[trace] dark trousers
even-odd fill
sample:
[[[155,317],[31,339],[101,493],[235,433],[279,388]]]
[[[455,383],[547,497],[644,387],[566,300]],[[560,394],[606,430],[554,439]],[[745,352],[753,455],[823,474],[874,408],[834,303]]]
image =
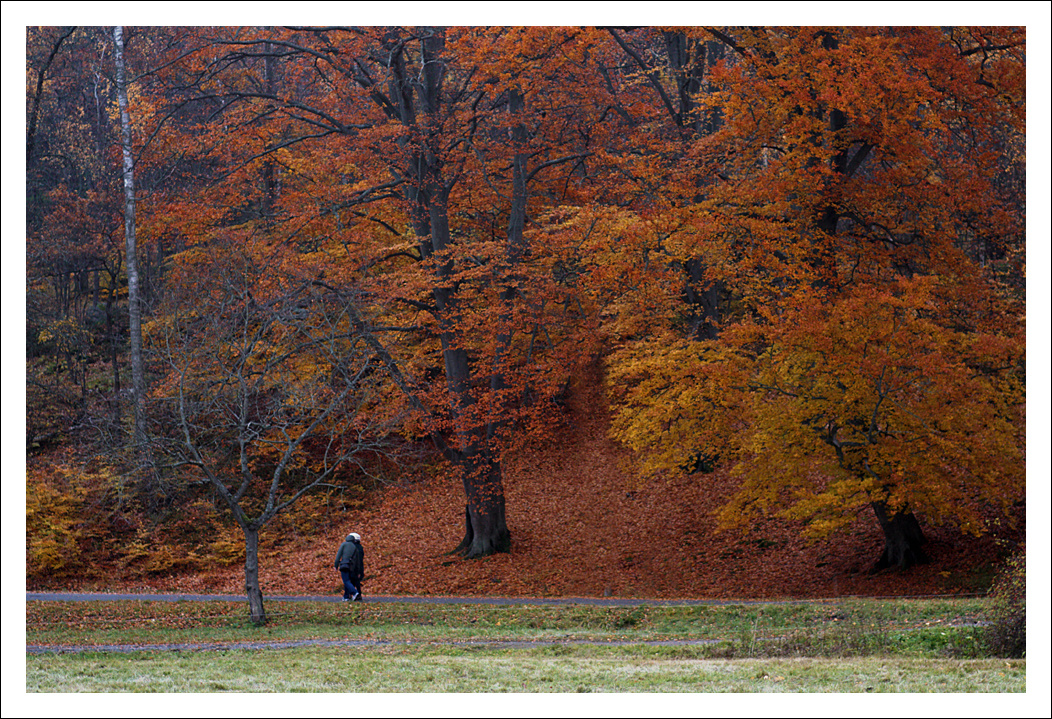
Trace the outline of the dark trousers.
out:
[[[351,577],[348,569],[340,568],[340,573],[344,588],[344,599],[353,599],[356,594],[360,593],[360,588]]]

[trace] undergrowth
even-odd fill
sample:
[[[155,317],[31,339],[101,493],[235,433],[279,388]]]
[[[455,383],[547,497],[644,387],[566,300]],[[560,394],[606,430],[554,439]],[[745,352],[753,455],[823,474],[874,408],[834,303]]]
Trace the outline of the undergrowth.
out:
[[[1026,656],[1026,556],[1024,547],[1018,554],[1009,559],[995,580],[991,592],[991,607],[989,611],[989,624],[986,634],[986,642],[992,656],[1019,658]]]

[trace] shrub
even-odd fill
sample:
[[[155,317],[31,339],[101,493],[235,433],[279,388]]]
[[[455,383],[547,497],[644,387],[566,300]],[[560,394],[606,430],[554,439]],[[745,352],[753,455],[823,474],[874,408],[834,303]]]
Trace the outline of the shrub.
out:
[[[26,571],[27,577],[63,576],[74,572],[80,568],[80,542],[84,537],[80,514],[84,494],[76,487],[56,488],[27,474],[26,487]]]
[[[1025,549],[1008,560],[994,582],[991,590],[992,604],[990,611],[990,624],[987,631],[988,650],[995,656],[1021,658],[1026,656],[1026,590]]]

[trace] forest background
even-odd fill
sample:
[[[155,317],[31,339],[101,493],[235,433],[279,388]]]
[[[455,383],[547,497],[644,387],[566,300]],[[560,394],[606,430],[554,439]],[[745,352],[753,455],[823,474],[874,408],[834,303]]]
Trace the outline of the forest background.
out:
[[[551,392],[553,396],[560,395],[560,400],[563,411],[567,412],[572,419],[573,435],[576,447],[589,447],[592,457],[601,457],[603,462],[611,461],[617,463],[632,459],[632,455],[608,440],[602,423],[605,419],[602,412],[594,411],[597,406],[602,404],[605,399],[602,393],[596,392],[601,383],[596,362],[581,364],[582,370],[573,374],[577,377],[587,377],[592,381],[586,386],[580,386],[573,387],[564,380],[555,391]],[[661,496],[657,490],[662,484],[665,489],[670,485],[675,486],[682,482],[687,494],[675,494],[675,501],[682,501],[687,495],[693,503],[692,510],[688,514],[695,515],[710,514],[716,512],[725,501],[730,499],[733,494],[732,488],[740,486],[739,481],[728,476],[725,469],[717,469],[714,473],[702,475],[709,478],[707,485],[700,485],[696,482],[691,483],[685,480],[677,479],[666,480],[656,485],[646,483],[653,482],[654,471],[667,471],[671,468],[681,467],[693,460],[699,460],[699,465],[704,463],[705,457],[691,457],[697,447],[686,446],[679,448],[687,451],[687,456],[679,455],[655,458],[664,463],[650,467],[651,473],[646,475],[649,479],[633,479],[635,473],[623,471],[624,465],[617,464],[617,469],[610,481],[617,483],[635,483],[634,488],[626,491],[625,496],[632,494],[636,491],[649,492],[655,500],[660,500]],[[753,562],[762,559],[776,566],[785,567],[784,562],[789,561],[790,565],[794,559],[800,557],[803,552],[815,550],[804,548],[809,547],[821,546],[804,542],[799,531],[799,527],[791,523],[799,518],[789,516],[777,521],[787,523],[775,528],[773,524],[764,529],[757,530],[755,524],[747,532],[736,535],[723,535],[724,539],[728,536],[733,538],[732,544],[736,544],[739,556],[744,550],[748,556],[747,561]],[[421,522],[422,526],[417,527],[416,531],[410,535],[417,538],[426,536],[429,532],[435,535],[427,544],[429,549],[436,549],[445,544],[450,544],[449,539],[463,532],[463,526],[457,527],[454,519],[454,526],[436,527],[434,521],[442,521],[436,517],[445,517],[444,521],[448,524],[451,512],[455,516],[458,490],[455,485],[444,487],[437,495],[443,498],[439,501],[436,496],[428,495],[425,499],[418,490],[408,489],[406,496],[410,498],[402,501],[409,502],[411,507],[413,502],[422,502],[421,506],[410,513],[414,520]],[[455,578],[452,582],[441,579],[441,573],[434,575],[434,580],[440,587],[443,583],[455,585],[458,590],[470,592],[479,591],[486,587],[485,582],[489,581],[496,585],[505,582],[500,593],[508,593],[506,590],[510,584],[512,589],[518,589],[531,593],[545,593],[537,590],[539,586],[521,585],[517,586],[510,582],[512,577],[521,578],[521,567],[508,566],[509,573],[494,572],[493,561],[500,562],[511,562],[498,557],[493,560],[486,560],[489,564],[486,569],[460,569],[460,565],[448,570]],[[865,536],[867,531],[871,532],[852,547],[849,542],[842,546],[826,545],[822,551],[839,555],[837,564],[839,568],[849,567],[852,572],[860,578],[864,573],[863,569],[873,557],[865,556],[875,545],[879,547],[880,543],[879,531],[877,535],[872,534],[872,519],[868,523],[869,529],[860,529],[861,525],[857,525],[853,528],[848,527],[848,537],[853,531],[857,538],[860,533]],[[285,571],[294,575],[290,583],[290,587],[302,582],[302,575],[293,567],[311,562],[327,563],[322,556],[328,550],[333,538],[330,533],[326,533],[322,542],[325,548],[321,552],[310,542],[305,542],[302,550],[303,554],[287,564],[292,566]],[[558,499],[560,491],[568,493],[564,497],[564,502],[570,502],[581,498],[572,496],[574,489],[569,477],[558,477],[558,467],[548,472],[549,476],[567,484],[560,486],[557,481],[552,481],[549,491],[540,493],[539,497],[534,497],[518,506],[512,505],[508,512],[513,515],[515,511],[524,506],[532,506],[531,502],[542,502],[546,496],[550,500]],[[627,571],[633,573],[648,573],[660,577],[663,571],[661,566],[648,566],[643,568],[630,566],[637,560],[632,556],[640,554],[639,549],[632,552],[620,553],[613,562],[605,567],[609,571],[622,574]],[[749,588],[742,588],[742,584],[735,585],[733,579],[734,571],[728,569],[723,588],[716,590],[709,588],[709,592],[726,592],[747,593],[751,591],[763,591],[762,586],[774,586],[762,578],[762,574],[754,571],[747,572],[752,580],[756,580],[755,585]],[[520,534],[512,534],[513,555],[515,544],[517,538],[525,538],[528,544],[534,544],[539,547],[549,545],[554,541],[553,537],[558,533],[567,529],[563,527],[555,527],[552,532],[530,541],[530,531],[520,526]],[[726,545],[716,546],[716,542],[712,540],[705,540],[693,546],[692,551],[695,557],[703,557],[707,545],[718,550],[713,561],[707,564],[721,564],[720,557],[726,558],[728,552],[735,548]],[[161,573],[156,573],[154,578],[150,579],[151,571],[133,571],[134,580],[138,582],[167,584],[173,586],[171,577],[167,570],[172,570],[173,566],[163,567]],[[617,580],[597,583],[593,582],[579,590],[583,593],[598,594],[609,592],[623,592],[627,589]],[[307,530],[306,534],[310,535],[318,531],[318,527],[323,526],[324,519],[329,516],[315,507],[313,516],[310,521],[314,523],[311,529]],[[408,578],[405,585],[391,585],[391,589],[399,591],[410,591],[421,588],[421,579],[417,578]],[[226,573],[225,578],[212,581],[220,581],[226,588],[235,587],[241,580],[238,576],[238,571]],[[631,446],[633,427],[630,420],[626,420],[626,424],[622,425],[622,439],[627,439]],[[927,578],[930,582],[937,582],[936,577],[947,578],[940,573],[947,572],[949,565],[943,564],[937,571],[928,573]],[[520,492],[520,496],[526,499],[526,493],[517,488],[513,489],[514,485],[510,479],[506,487],[502,487],[509,496],[515,496],[512,492]],[[797,277],[798,287],[806,287],[807,292],[813,291],[815,284],[813,280],[804,278],[801,282]],[[637,536],[654,537],[654,528],[647,526],[638,528]],[[682,540],[676,538],[676,531],[683,529],[682,525],[678,526],[671,521],[668,528],[672,537],[670,541],[674,542]],[[700,314],[702,320],[694,329],[694,337],[704,339],[704,331],[698,332],[699,327],[704,328],[704,308]],[[571,581],[568,585],[553,587],[551,591],[562,593],[575,591]],[[229,533],[227,542],[232,542],[234,546],[227,549],[240,561],[240,550],[236,547],[238,539],[229,539]],[[645,440],[649,431],[645,425],[635,427],[636,436]],[[653,511],[641,513],[637,510],[625,516],[634,517],[649,517],[655,516]],[[738,288],[739,301],[757,288]],[[936,541],[947,541],[947,547],[951,547],[958,539],[944,539],[936,532],[935,537]],[[634,366],[629,359],[624,359],[621,372],[627,372]],[[770,468],[765,472],[762,466],[754,477],[770,477]],[[626,380],[634,380],[626,382],[624,386],[639,386],[639,380],[626,376]],[[7,310],[8,304],[5,297],[5,328],[11,327]],[[621,258],[625,268],[632,267],[633,258]],[[830,516],[842,513],[842,506],[836,503]],[[1035,315],[1031,304],[1028,308],[1028,318],[1033,323]],[[930,290],[923,288],[911,288],[906,293],[916,291],[922,294]],[[498,335],[490,341],[496,341],[497,345],[491,345],[491,352],[493,347],[500,347],[501,335]],[[648,451],[645,442],[637,446],[645,456]],[[13,431],[5,431],[5,443],[10,437],[18,435]],[[386,531],[380,531],[381,535],[385,534],[389,537],[398,536],[396,532]],[[920,591],[932,591],[936,584],[928,584]],[[5,278],[11,264],[5,255]],[[10,449],[5,449],[5,464],[12,455]],[[812,269],[816,266],[813,260],[806,260],[805,264]],[[210,531],[217,531],[208,519],[202,521],[210,527]],[[428,511],[435,511],[436,502],[438,502],[437,514],[429,518]],[[21,191],[13,194],[6,192],[7,188],[5,185],[5,196],[21,196]],[[556,465],[564,464],[565,458],[554,458]],[[665,290],[668,296],[678,296],[680,291],[674,290],[670,293]],[[812,507],[807,510],[814,514],[823,507]],[[779,551],[784,553],[784,559],[773,559]],[[1035,418],[1030,418],[1028,429],[1033,430]],[[571,217],[563,220],[567,226],[572,226],[572,222],[565,221],[578,219]],[[467,540],[473,534],[469,519]],[[954,568],[961,570],[965,569],[968,564],[967,559],[962,565]],[[214,564],[214,556],[204,562],[203,565]],[[780,573],[785,577],[794,573],[783,569]],[[697,427],[684,429],[684,431],[697,433]],[[20,326],[23,315],[16,318],[17,322],[14,326]],[[20,112],[14,116],[19,118],[20,123],[25,116]],[[631,405],[631,398],[622,398],[626,405]],[[865,140],[862,140],[860,145],[855,146],[855,150],[865,146]],[[695,583],[695,588],[691,593],[697,594],[701,592]],[[12,376],[5,365],[5,378]],[[387,529],[381,524],[377,523],[373,525],[379,529]],[[501,574],[502,578],[498,581],[493,581],[496,574]],[[801,568],[804,574],[812,574],[811,570]],[[689,276],[689,259],[684,265]],[[703,307],[705,302],[701,298],[696,304]],[[5,352],[5,362],[9,361],[10,352]],[[620,493],[622,487],[618,486],[611,491]],[[829,117],[821,117],[821,123],[828,122]],[[623,217],[612,220],[608,219],[603,220],[610,223],[619,219],[623,221]],[[907,301],[916,301],[916,296],[909,296]],[[777,461],[784,464],[786,457],[780,457]],[[593,548],[592,556],[603,547]],[[324,585],[324,579],[318,579],[323,583],[317,585],[320,590]],[[8,122],[9,113],[5,110],[5,123]],[[5,350],[9,332],[5,331]],[[947,553],[944,549],[943,556],[953,554],[952,549]],[[806,594],[806,589],[801,588],[795,591]],[[857,491],[857,487],[844,489],[846,491]],[[5,104],[8,98],[8,93],[5,85]],[[394,515],[404,521],[406,515]],[[445,566],[447,562],[437,562],[437,566]],[[1047,502],[1041,502],[1038,506],[1047,507]],[[647,591],[644,589],[634,588],[630,591]],[[508,131],[514,135],[515,128],[511,127]],[[397,544],[391,548],[392,555],[396,550]],[[627,555],[630,564],[625,566],[625,559]],[[486,566],[481,562],[473,566],[480,567]],[[9,396],[6,390],[8,389],[5,379],[5,396]],[[596,422],[599,426],[592,426],[588,422]],[[462,493],[459,502],[464,503],[464,497]],[[521,470],[522,475],[528,474],[528,470]],[[10,249],[5,242],[5,253]],[[830,447],[835,447],[835,442],[828,443]],[[12,566],[10,562],[5,562],[5,567]],[[536,463],[530,462],[532,468],[536,468]],[[512,474],[506,468],[505,476]],[[536,456],[543,457],[545,453],[541,452]],[[550,452],[554,451],[550,447],[544,451]],[[11,522],[5,522],[5,526],[10,527]],[[11,68],[11,64],[5,62],[5,66]],[[551,158],[561,160],[563,156],[555,157]],[[631,311],[623,316],[631,317]],[[1031,267],[1041,264],[1032,262]],[[777,239],[776,235],[771,235],[771,239]],[[843,534],[841,534],[839,540],[843,542]],[[711,580],[712,576],[707,576],[705,580]],[[434,587],[429,591],[440,591]],[[596,527],[592,525],[591,531],[595,531]],[[648,351],[648,356],[653,356],[652,352]],[[705,367],[700,367],[700,371],[705,371]],[[221,550],[213,546],[213,551]],[[645,81],[641,79],[640,83],[645,85]],[[1033,490],[1032,482],[1028,487]],[[5,142],[8,136],[5,130]],[[10,151],[4,154],[10,157]],[[5,424],[7,420],[7,415],[5,411]],[[712,502],[718,498],[721,502]],[[180,560],[176,556],[176,565]],[[544,558],[537,561],[549,561]],[[896,590],[887,590],[894,594]],[[851,158],[846,158],[849,165]],[[12,503],[5,503],[9,508]],[[676,571],[683,571],[678,566]],[[908,581],[901,585],[908,586]],[[508,180],[514,179],[510,174]],[[734,293],[729,291],[727,297]],[[5,182],[8,175],[5,171]],[[450,550],[454,547],[443,547]],[[663,342],[668,345],[667,338]],[[227,529],[232,526],[228,522]],[[832,525],[829,529],[837,529]],[[650,450],[651,455],[657,454]],[[1034,276],[1030,274],[1031,282]],[[698,469],[708,469],[699,466]],[[454,566],[451,561],[448,566]],[[999,453],[1003,449],[996,449]],[[738,509],[745,509],[740,505]],[[690,518],[683,521],[692,521]],[[135,562],[126,562],[127,565]],[[656,103],[655,98],[650,99]],[[1028,37],[1028,43],[1032,40]],[[556,217],[556,223],[560,218]],[[593,218],[593,222],[599,221]],[[572,530],[568,534],[573,535]],[[404,574],[406,570],[400,570]],[[737,190],[741,190],[740,185]],[[1047,431],[1044,436],[1047,437]],[[363,515],[354,515],[358,517]],[[756,230],[755,226],[752,231]]]

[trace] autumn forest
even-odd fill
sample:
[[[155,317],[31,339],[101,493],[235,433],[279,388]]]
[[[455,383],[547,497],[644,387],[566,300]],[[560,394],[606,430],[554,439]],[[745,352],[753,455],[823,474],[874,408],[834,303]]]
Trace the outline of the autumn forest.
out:
[[[880,591],[985,540],[998,561],[1021,550],[1025,534],[1026,36],[1017,27],[55,27],[26,29],[26,574],[31,588],[121,580],[163,586],[224,566],[248,594],[253,619],[263,620],[263,593],[278,585],[271,568],[298,551],[333,592],[331,557],[346,531],[399,538],[371,556],[376,590],[443,593],[463,573],[520,555],[549,572],[534,585],[489,584],[491,592],[576,591],[555,579],[577,562],[546,551],[556,536],[587,545],[608,531],[601,511],[569,523],[567,505],[633,502],[655,527],[610,565],[612,574],[662,566],[658,558],[681,552],[683,566],[706,564],[701,546],[777,525],[788,549],[820,545],[833,557],[863,525],[880,536],[864,568],[885,578]],[[434,585],[400,584],[392,575],[401,555],[423,556]],[[439,518],[425,524],[417,507],[425,496],[442,497]],[[668,594],[720,593],[712,573],[708,585],[668,586]],[[607,594],[623,590],[616,575],[575,590]],[[682,489],[670,501],[640,504],[671,487]]]

